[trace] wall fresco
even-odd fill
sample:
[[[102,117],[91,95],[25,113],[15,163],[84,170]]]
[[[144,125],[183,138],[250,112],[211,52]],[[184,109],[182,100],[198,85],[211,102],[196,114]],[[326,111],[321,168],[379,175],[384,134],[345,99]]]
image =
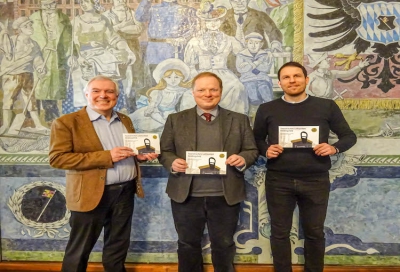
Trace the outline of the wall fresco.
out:
[[[63,171],[50,168],[47,159],[50,125],[55,118],[74,111],[85,105],[84,88],[89,78],[98,74],[108,75],[117,81],[122,94],[117,105],[118,110],[129,115],[138,131],[161,133],[168,114],[195,106],[190,89],[192,76],[201,71],[213,71],[223,78],[224,90],[221,105],[229,109],[244,113],[252,119],[259,104],[281,96],[277,82],[277,69],[285,62],[293,59],[304,63],[310,74],[311,82],[307,93],[336,100],[359,139],[357,145],[344,154],[332,156],[331,194],[325,227],[326,239],[326,263],[334,264],[400,265],[399,220],[398,198],[400,171],[399,70],[400,4],[395,1],[358,2],[326,0],[260,0],[154,1],[144,0],[82,1],[60,0],[16,0],[0,2],[0,74],[1,78],[0,187],[1,260],[21,260],[60,261],[69,235],[69,212],[64,206],[65,175]],[[168,174],[158,163],[143,165],[145,199],[136,199],[128,262],[176,262],[176,238],[168,196],[164,193]],[[265,200],[264,176],[266,171],[264,158],[260,157],[256,164],[246,172],[247,199],[242,204],[235,240],[237,248],[236,263],[272,263],[269,240],[270,232],[269,217]],[[296,212],[291,233],[293,263],[303,263],[303,240],[301,226]],[[210,247],[206,231],[204,235],[203,249],[205,260],[210,262]],[[102,238],[91,256],[92,261],[101,261]]]

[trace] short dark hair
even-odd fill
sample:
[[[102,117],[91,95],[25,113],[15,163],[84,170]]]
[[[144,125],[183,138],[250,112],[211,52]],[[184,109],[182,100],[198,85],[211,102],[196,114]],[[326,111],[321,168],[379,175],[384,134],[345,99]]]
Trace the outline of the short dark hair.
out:
[[[219,83],[219,86],[222,92],[223,86],[222,79],[215,74],[211,72],[202,72],[198,74],[192,79],[192,87],[191,85],[192,90],[193,90],[195,86],[195,82],[199,79],[205,77],[213,77],[217,79]]]
[[[304,76],[305,77],[307,77],[307,71],[304,66],[297,62],[291,61],[289,62],[288,62],[282,65],[278,71],[278,80],[280,80],[280,74],[282,69],[286,67],[296,67],[302,69]]]

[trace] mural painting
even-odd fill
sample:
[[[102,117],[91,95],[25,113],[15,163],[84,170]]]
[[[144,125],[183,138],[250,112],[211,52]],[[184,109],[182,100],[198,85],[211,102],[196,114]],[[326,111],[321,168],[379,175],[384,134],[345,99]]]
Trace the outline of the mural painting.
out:
[[[400,87],[400,60],[399,55],[400,43],[400,4],[396,1],[347,1],[313,0],[304,2],[304,43],[303,60],[309,71],[310,81],[306,91],[311,95],[332,99],[341,107],[347,120],[358,136],[357,145],[346,153],[332,156],[330,204],[328,210],[328,217],[325,223],[327,261],[334,263],[338,261],[337,255],[365,256],[370,255],[369,261],[364,258],[347,259],[348,263],[373,263],[399,264],[393,245],[398,243],[397,239],[390,239],[376,235],[377,231],[381,233],[392,233],[394,221],[388,217],[399,218],[398,210],[385,201],[397,201],[391,195],[397,193],[400,188],[396,181],[399,175],[399,149],[397,129],[399,117]]]
[[[400,4],[395,1],[375,1],[292,0],[219,0],[187,1],[113,0],[17,0],[0,2],[0,74],[1,78],[0,189],[2,260],[61,260],[69,232],[69,212],[65,209],[64,172],[48,167],[49,128],[54,119],[85,106],[84,88],[89,78],[99,74],[110,76],[118,82],[121,92],[116,109],[129,115],[137,131],[161,133],[168,115],[195,106],[191,90],[192,79],[198,72],[211,71],[222,77],[224,87],[221,106],[248,115],[252,121],[259,105],[282,96],[277,83],[277,71],[282,64],[293,59],[306,65],[310,78],[307,94],[335,100],[359,138],[357,145],[346,153],[331,156],[331,195],[326,224],[326,262],[333,264],[355,264],[400,265],[398,233],[398,207],[400,148],[398,141],[400,133],[400,61],[399,57],[400,27]],[[156,163],[142,166],[146,199],[136,201],[128,262],[176,262],[176,236],[165,190],[167,172]],[[242,203],[240,219],[235,237],[238,263],[271,263],[269,217],[265,200],[265,157],[260,157],[256,164],[246,172],[247,200]],[[303,263],[303,239],[300,221],[295,214],[291,234],[293,263]],[[210,260],[210,247],[206,232],[204,238],[204,258]],[[102,243],[100,238],[91,261],[101,260],[100,254]]]

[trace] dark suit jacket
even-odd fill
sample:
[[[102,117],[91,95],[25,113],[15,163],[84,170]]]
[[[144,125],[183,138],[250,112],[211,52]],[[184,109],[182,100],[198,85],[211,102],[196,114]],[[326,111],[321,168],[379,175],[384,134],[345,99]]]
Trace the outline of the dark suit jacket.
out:
[[[186,151],[196,151],[196,139],[197,117],[196,107],[174,114],[169,115],[166,122],[161,138],[161,155],[159,159],[161,163],[166,169],[170,170],[174,160],[178,158],[186,159]],[[241,155],[245,160],[247,169],[253,164],[258,155],[258,153],[253,134],[247,116],[221,108],[220,107],[219,115],[221,123],[221,128],[222,133],[221,137],[223,149],[221,150],[227,152],[228,157],[233,154]],[[226,201],[230,205],[238,203],[245,199],[245,192],[244,173],[228,165],[226,176],[222,176],[224,193]],[[185,201],[189,194],[193,175],[189,175],[184,173],[170,173],[166,191],[170,198],[175,201],[181,203]]]
[[[86,111],[86,106],[84,108],[76,112],[64,115],[52,122],[50,142],[49,160],[52,167],[58,168],[66,170],[66,196],[67,208],[73,211],[85,212],[93,210],[99,203],[104,191],[107,168],[112,168],[113,164],[110,151],[103,149],[101,142]],[[135,133],[133,125],[129,117],[120,113],[117,113],[121,121],[129,133]],[[135,158],[135,164],[137,171],[136,192],[139,197],[143,197],[144,195],[140,177],[140,169]]]

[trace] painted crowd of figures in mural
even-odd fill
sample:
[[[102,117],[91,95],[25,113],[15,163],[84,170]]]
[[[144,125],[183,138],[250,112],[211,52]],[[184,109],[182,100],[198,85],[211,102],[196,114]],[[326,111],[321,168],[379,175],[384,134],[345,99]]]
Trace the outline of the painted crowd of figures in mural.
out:
[[[225,6],[209,1],[202,1],[197,9],[169,0],[154,5],[148,0],[141,1],[136,11],[129,7],[125,0],[114,0],[111,8],[107,11],[97,0],[80,0],[81,14],[74,16],[72,20],[57,7],[57,1],[43,0],[39,2],[39,10],[26,17],[22,16],[11,21],[7,20],[1,22],[1,69],[3,98],[1,136],[2,148],[8,152],[20,152],[46,149],[45,143],[40,140],[45,139],[52,121],[61,115],[72,112],[86,105],[84,89],[88,79],[99,74],[109,76],[117,81],[121,90],[117,109],[130,115],[137,131],[161,132],[166,119],[169,114],[195,106],[190,90],[191,80],[199,71],[211,71],[223,78],[224,90],[221,106],[241,113],[254,115],[257,105],[273,99],[272,82],[270,71],[274,63],[273,52],[283,52],[283,47],[293,47],[293,24],[284,24],[291,15],[292,4],[281,0],[281,5],[271,9],[270,14],[248,7],[248,0],[232,0]],[[275,23],[271,16],[282,23]],[[35,144],[25,145],[35,140]]]
[[[70,18],[59,9],[55,0],[43,0],[38,2],[38,10],[30,15],[0,21],[1,64],[0,69],[2,98],[2,123],[0,129],[0,142],[3,150],[10,153],[46,150],[47,135],[52,121],[61,115],[75,111],[86,104],[84,89],[88,79],[99,74],[109,76],[117,81],[121,90],[117,109],[131,116],[137,132],[161,132],[168,115],[194,106],[194,101],[190,90],[191,80],[198,72],[207,71],[214,72],[222,78],[224,89],[221,106],[253,117],[259,104],[275,99],[274,90],[278,90],[276,72],[282,63],[293,59],[294,36],[293,1],[279,0],[254,1],[244,0],[227,0],[223,2],[204,0],[193,7],[170,0],[154,3],[149,0],[142,0],[136,10],[128,6],[126,0],[113,0],[111,7],[107,10],[96,0],[81,0],[79,4],[81,12]],[[329,0],[317,0],[312,3],[305,2],[304,6],[311,11],[305,15],[305,38],[304,61],[310,72],[310,82],[307,92],[311,95],[338,100],[349,98],[400,98],[398,87],[400,70],[399,50],[399,3],[392,1],[364,4],[359,1],[345,5]]]

